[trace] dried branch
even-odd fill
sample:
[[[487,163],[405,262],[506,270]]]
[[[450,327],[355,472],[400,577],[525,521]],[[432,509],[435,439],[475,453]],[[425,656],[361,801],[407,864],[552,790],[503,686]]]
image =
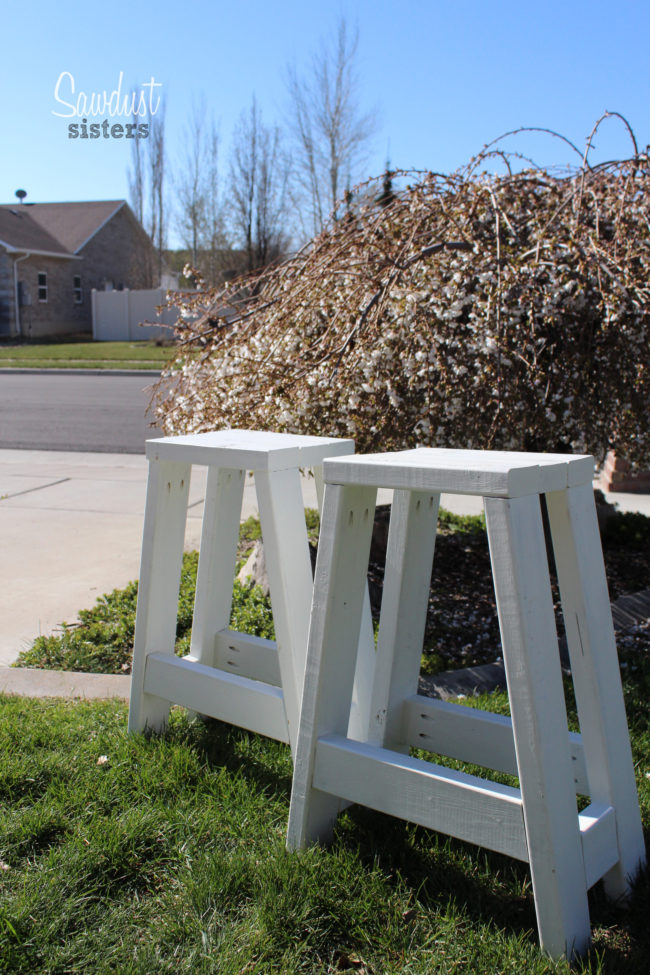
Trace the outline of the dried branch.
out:
[[[377,204],[382,177],[356,188],[354,204],[293,257],[274,268],[232,283],[227,289],[180,300],[184,308],[173,394],[167,397],[164,379],[158,393],[159,414],[168,433],[238,426],[355,437],[358,450],[390,449],[421,445],[591,451],[600,456],[611,446],[622,451],[632,462],[650,464],[650,428],[646,419],[650,386],[650,216],[647,203],[650,177],[646,156],[590,169],[587,163],[559,177],[543,169],[477,174],[477,166],[493,149],[487,147],[483,156],[452,176],[422,172],[393,172],[395,194],[388,208]]]

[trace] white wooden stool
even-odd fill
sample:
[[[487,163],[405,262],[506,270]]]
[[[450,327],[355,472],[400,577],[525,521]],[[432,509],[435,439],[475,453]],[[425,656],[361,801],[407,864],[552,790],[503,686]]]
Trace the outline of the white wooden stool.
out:
[[[334,459],[324,464],[325,490],[304,691],[288,828],[288,845],[292,850],[328,836],[343,803],[355,802],[529,862],[542,948],[554,957],[583,953],[591,938],[586,890],[602,877],[611,897],[625,896],[645,857],[635,781],[592,487],[593,458],[585,456],[425,449]],[[512,719],[419,696],[417,687],[432,566],[440,492],[483,495]],[[346,731],[377,487],[395,488],[390,525],[371,713],[371,734],[366,744],[352,740]],[[546,495],[581,732],[569,734],[539,495]],[[408,756],[412,746],[519,776],[519,790]],[[578,816],[576,794],[589,796],[589,804]]]
[[[135,635],[129,725],[131,731],[163,729],[172,703],[295,745],[304,671],[312,589],[312,574],[299,473],[300,467],[314,467],[318,486],[322,486],[320,465],[327,456],[353,453],[353,440],[236,430],[149,440],[146,445],[149,469]],[[229,625],[244,482],[247,469],[254,473],[277,642],[231,631]],[[178,599],[191,465],[208,465],[208,472],[190,653],[185,659],[174,655]],[[369,609],[367,615],[366,654],[374,654]]]

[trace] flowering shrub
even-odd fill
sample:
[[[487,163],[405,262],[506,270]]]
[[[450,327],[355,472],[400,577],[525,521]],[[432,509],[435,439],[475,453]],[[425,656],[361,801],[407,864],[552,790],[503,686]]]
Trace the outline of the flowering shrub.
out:
[[[227,426],[354,437],[359,451],[425,446],[588,451],[602,458],[609,447],[621,451],[632,463],[650,465],[650,427],[647,416],[650,388],[650,224],[647,197],[650,186],[647,155],[636,153],[632,160],[556,173],[534,168],[497,176],[479,172],[485,156],[450,177],[427,172],[395,174],[403,188],[380,206],[381,179],[364,185],[345,215],[283,264],[220,290],[184,297],[174,383],[160,383],[156,404],[166,432],[198,432]]]

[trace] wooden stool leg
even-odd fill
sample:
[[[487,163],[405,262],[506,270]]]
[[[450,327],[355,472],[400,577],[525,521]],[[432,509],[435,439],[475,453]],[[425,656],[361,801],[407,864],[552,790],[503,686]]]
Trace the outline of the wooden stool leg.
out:
[[[144,684],[147,655],[153,651],[173,654],[176,634],[178,600],[191,465],[151,460],[149,466],[135,632],[129,720],[129,731],[134,732],[145,730],[160,731],[167,721],[170,702],[144,692]]]
[[[591,939],[585,873],[568,743],[568,729],[539,498],[534,495],[508,500],[485,498],[485,509],[512,720],[539,934],[542,949],[557,959],[565,954],[569,958],[585,951]]]
[[[312,783],[318,737],[331,732],[346,736],[349,720],[355,667],[367,580],[367,568],[374,517],[376,490],[372,488],[346,487],[328,484],[326,488],[317,563],[305,682],[292,790],[287,841],[288,849],[296,849],[329,837],[340,808],[347,804],[341,799],[313,788]]]
[[[391,514],[377,651],[369,740],[392,750],[405,752],[409,747],[403,736],[402,704],[405,698],[417,692],[430,586],[440,495],[423,492],[395,490]]]
[[[268,575],[282,686],[292,751],[295,755],[303,677],[305,666],[312,588],[312,573],[305,522],[299,471],[294,468],[275,472],[255,471],[255,479]]]
[[[362,619],[357,657],[348,734],[349,737],[359,741],[367,741],[368,737],[373,705],[373,685],[376,660],[376,651],[372,615],[368,587],[367,584],[364,596]],[[323,486],[322,465],[313,467],[319,508],[322,515],[323,505]]]
[[[215,633],[229,627],[245,472],[243,470],[210,467],[208,471],[198,568],[190,653],[192,659],[208,666],[214,666]]]
[[[630,883],[646,860],[629,736],[625,714],[614,632],[593,492],[590,483],[546,495],[574,685],[591,799],[614,807],[616,816],[619,862],[604,877],[605,889],[610,896],[619,898],[628,894]]]

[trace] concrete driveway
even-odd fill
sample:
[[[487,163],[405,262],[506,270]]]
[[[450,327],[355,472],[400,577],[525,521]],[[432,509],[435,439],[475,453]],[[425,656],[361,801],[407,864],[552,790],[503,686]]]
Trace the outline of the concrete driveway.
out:
[[[9,663],[40,634],[50,634],[61,621],[74,622],[79,609],[91,606],[99,595],[138,577],[147,465],[144,456],[130,455],[64,453],[46,451],[0,450],[0,576],[2,583],[0,594],[0,663]],[[196,538],[200,522],[198,513],[187,520],[189,541]],[[193,488],[193,501],[200,500],[200,476]]]
[[[39,635],[51,634],[62,621],[73,622],[79,610],[93,605],[97,597],[138,578],[148,463],[143,455],[19,450],[0,450],[0,665],[10,663]],[[207,468],[194,467],[192,475],[185,543],[187,551],[199,546]],[[242,518],[258,512],[253,478],[249,478],[245,487]],[[317,505],[313,481],[303,479],[303,493],[307,506]]]

